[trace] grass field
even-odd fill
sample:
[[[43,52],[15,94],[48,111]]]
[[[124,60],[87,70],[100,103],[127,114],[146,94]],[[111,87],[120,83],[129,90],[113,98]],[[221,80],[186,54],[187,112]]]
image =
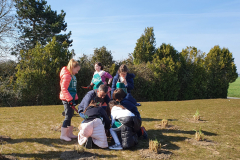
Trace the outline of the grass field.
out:
[[[240,98],[240,77],[238,77],[236,81],[232,83],[229,84],[228,95],[228,97],[236,97]]]
[[[26,107],[0,108],[0,134],[12,138],[2,142],[2,146],[0,149],[0,153],[8,158],[29,159],[77,159],[85,157],[85,159],[139,159],[146,158],[153,159],[162,158],[166,156],[171,159],[240,159],[240,99],[212,99],[208,100],[175,101],[171,102],[141,102],[142,106],[138,107],[142,117],[143,124],[147,130],[150,139],[161,141],[162,147],[162,152],[155,154],[148,151],[148,146],[149,140],[140,139],[138,145],[130,150],[115,151],[106,149],[85,149],[85,152],[78,154],[74,149],[77,145],[77,140],[66,142],[59,139],[60,132],[53,129],[60,126],[64,118],[61,114],[63,110],[63,106],[38,106]],[[196,141],[194,138],[195,131],[193,129],[197,130],[201,127],[204,134],[205,141]],[[168,119],[170,127],[163,130],[159,125],[162,119]],[[202,120],[198,122],[193,122],[193,116],[198,108]],[[72,120],[73,125],[77,127],[80,123],[82,119],[76,114]],[[78,134],[77,130],[73,133]]]

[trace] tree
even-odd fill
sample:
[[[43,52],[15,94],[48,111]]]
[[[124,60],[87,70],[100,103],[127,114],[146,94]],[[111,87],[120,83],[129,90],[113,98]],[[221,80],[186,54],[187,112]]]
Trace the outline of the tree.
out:
[[[19,30],[20,34],[21,42],[18,46],[18,49],[31,49],[35,47],[38,41],[41,45],[46,45],[48,41],[49,43],[54,35],[55,36],[57,42],[62,43],[65,41],[68,43],[68,46],[71,46],[72,40],[69,40],[71,33],[70,31],[68,34],[59,34],[63,31],[65,32],[67,29],[67,24],[64,20],[66,14],[62,9],[60,15],[59,13],[58,15],[56,11],[51,10],[51,6],[47,5],[47,2],[44,0],[16,0],[16,4],[15,6],[17,10],[17,16],[18,22],[17,26]]]
[[[172,57],[172,58],[175,63],[179,61],[179,54],[177,50],[175,50],[175,48],[169,44],[162,43],[162,45],[158,48],[157,48],[155,56],[159,56],[160,60],[161,59],[165,57]]]
[[[205,59],[207,74],[208,72],[208,97],[211,98],[227,98],[227,93],[229,85],[229,83],[233,82],[237,79],[238,75],[236,71],[236,66],[234,63],[234,58],[232,57],[232,53],[226,48],[221,49],[218,45],[216,45],[210,50]]]
[[[14,4],[13,0],[0,0],[0,57],[6,56],[4,55],[9,52],[11,45],[11,40],[13,40],[14,36],[14,25],[15,21],[14,16],[12,13],[12,9],[14,8]]]
[[[108,51],[105,46],[100,47],[102,48],[96,48],[94,51],[94,53],[92,57],[92,64],[95,64],[93,63],[98,62],[102,63],[102,65],[108,68],[110,68],[111,67],[113,63],[113,59],[111,51]]]
[[[67,65],[69,60],[72,58],[73,54],[68,51],[68,43],[64,41],[61,45],[57,42],[55,36],[52,41],[45,46],[38,43],[35,48],[27,50],[28,51],[22,50],[20,53],[20,60],[17,66],[17,75],[16,73],[17,80],[17,84],[20,91],[21,89],[21,105],[40,105],[59,104],[60,100],[59,99],[60,88],[59,83],[59,74],[62,67]]]
[[[133,54],[132,54],[134,58],[134,64],[139,64],[143,62],[146,63],[149,61],[151,62],[153,59],[153,55],[154,55],[156,50],[155,48],[156,44],[155,39],[153,27],[147,27],[144,32],[141,36],[137,41]]]

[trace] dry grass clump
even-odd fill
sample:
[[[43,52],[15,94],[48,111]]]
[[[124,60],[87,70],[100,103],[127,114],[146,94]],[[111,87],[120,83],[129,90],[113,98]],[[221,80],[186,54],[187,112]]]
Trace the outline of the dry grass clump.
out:
[[[195,115],[193,116],[194,120],[195,121],[199,121],[200,119],[200,117],[198,109],[197,108]]]
[[[204,134],[201,129],[201,126],[199,130],[199,131],[194,130],[196,131],[195,135],[195,139],[198,141],[200,141],[204,140]]]
[[[162,128],[164,128],[168,127],[168,120],[166,119],[164,119],[160,122],[162,122]]]
[[[156,138],[155,140],[150,140],[149,143],[149,150],[154,152],[159,153],[161,149],[161,144],[159,140],[158,142]]]

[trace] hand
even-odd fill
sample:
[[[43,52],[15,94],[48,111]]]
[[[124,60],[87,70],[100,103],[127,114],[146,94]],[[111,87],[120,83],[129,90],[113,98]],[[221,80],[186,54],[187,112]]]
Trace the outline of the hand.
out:
[[[72,100],[67,103],[71,106],[69,107],[73,106],[73,101]]]
[[[126,79],[123,79],[122,84],[123,82],[126,86],[127,84],[127,83]]]

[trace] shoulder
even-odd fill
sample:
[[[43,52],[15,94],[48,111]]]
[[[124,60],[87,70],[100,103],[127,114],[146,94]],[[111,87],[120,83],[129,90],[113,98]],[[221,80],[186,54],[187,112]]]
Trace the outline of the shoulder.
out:
[[[135,78],[135,75],[132,73],[127,73],[127,77],[130,78]]]

